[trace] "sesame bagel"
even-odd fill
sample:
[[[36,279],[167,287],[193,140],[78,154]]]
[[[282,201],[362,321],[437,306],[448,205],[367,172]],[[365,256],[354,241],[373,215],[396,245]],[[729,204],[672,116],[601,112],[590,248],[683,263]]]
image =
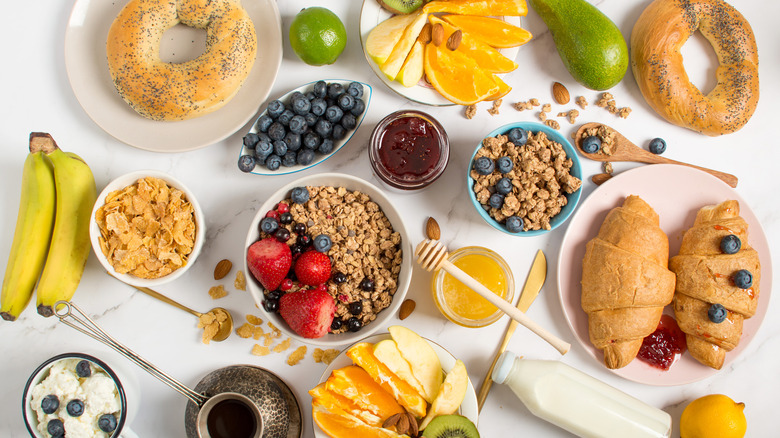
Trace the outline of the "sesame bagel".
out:
[[[752,29],[744,17],[733,7],[721,0],[655,0],[643,12],[634,26],[631,36],[631,63],[634,76],[645,99],[657,113],[672,123],[711,136],[715,136],[735,132],[745,125],[755,111],[759,96],[758,61],[757,47]],[[680,50],[688,39],[698,29],[711,44],[720,62],[716,72],[717,84],[706,96],[690,82],[683,65],[683,59]]]
[[[249,74],[256,56],[257,44],[253,22],[237,0],[131,0],[121,11],[114,21],[108,33],[107,52],[109,70],[116,88],[121,96],[136,112],[149,119],[170,121],[188,119],[204,115],[221,108],[235,95]],[[206,47],[204,53],[192,60],[181,63],[162,62],[159,55],[160,42],[165,31],[180,23],[193,28],[206,29]]]

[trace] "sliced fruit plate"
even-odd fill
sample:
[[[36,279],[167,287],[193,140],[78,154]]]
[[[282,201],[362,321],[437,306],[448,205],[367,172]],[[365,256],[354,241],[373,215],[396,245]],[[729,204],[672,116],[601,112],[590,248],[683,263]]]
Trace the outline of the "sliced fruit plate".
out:
[[[317,438],[338,436],[349,428],[357,436],[380,436],[389,438],[414,434],[415,429],[422,430],[437,419],[452,415],[455,421],[478,422],[478,407],[475,391],[463,363],[438,344],[402,326],[391,326],[388,333],[370,336],[349,347],[333,360],[321,377],[318,385],[311,389],[314,431]]]
[[[504,95],[512,89],[496,75],[509,72],[518,67],[514,60],[521,45],[530,40],[531,35],[520,27],[520,15],[525,15],[527,8],[522,0],[494,0],[483,2],[484,10],[478,10],[463,0],[448,2],[429,2],[425,7],[408,14],[392,15],[375,0],[364,0],[360,21],[361,42],[366,59],[374,72],[390,89],[404,97],[420,103],[438,106],[473,103],[480,100],[494,100]],[[489,35],[483,30],[487,25],[491,30]],[[435,27],[439,27],[438,32],[430,32]],[[507,12],[518,13],[510,16]]]
[[[294,89],[280,97],[269,101],[244,138],[238,159],[238,166],[241,171],[261,175],[284,175],[308,169],[326,160],[346,145],[363,121],[372,95],[372,87],[364,82],[339,79],[330,79],[311,82]]]

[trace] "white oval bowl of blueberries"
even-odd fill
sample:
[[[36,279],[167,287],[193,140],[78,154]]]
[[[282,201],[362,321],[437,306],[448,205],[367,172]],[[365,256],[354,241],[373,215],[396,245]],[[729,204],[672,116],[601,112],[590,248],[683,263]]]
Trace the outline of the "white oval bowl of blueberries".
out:
[[[358,81],[344,80],[320,80],[303,85],[275,100],[271,100],[244,137],[238,160],[238,169],[244,172],[262,175],[283,175],[305,170],[324,161],[346,145],[363,121],[372,93],[370,85]]]

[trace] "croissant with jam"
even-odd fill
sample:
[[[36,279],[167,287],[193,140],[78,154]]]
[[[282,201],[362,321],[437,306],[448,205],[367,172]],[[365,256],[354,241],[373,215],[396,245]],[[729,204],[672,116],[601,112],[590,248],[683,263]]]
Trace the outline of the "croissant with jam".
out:
[[[670,259],[669,267],[676,275],[676,289],[673,302],[675,316],[679,326],[686,333],[687,349],[699,362],[716,369],[721,369],[726,353],[738,345],[742,332],[743,320],[755,314],[759,295],[760,265],[758,254],[748,243],[748,225],[739,214],[739,203],[733,199],[718,204],[706,206],[699,210],[692,227],[684,233],[679,254]]]

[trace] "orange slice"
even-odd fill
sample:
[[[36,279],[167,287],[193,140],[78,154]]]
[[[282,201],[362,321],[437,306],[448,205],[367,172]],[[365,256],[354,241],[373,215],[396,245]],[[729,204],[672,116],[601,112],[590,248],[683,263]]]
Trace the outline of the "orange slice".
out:
[[[493,101],[503,97],[511,91],[512,87],[505,83],[502,79],[495,75],[493,75],[493,79],[495,80],[499,87],[498,91],[494,94],[485,99],[485,100],[489,101]]]
[[[528,11],[527,5],[525,0],[485,0],[481,1],[463,0],[452,0],[448,1],[433,1],[426,4],[423,9],[427,13],[445,12],[450,13],[489,16],[523,16],[527,15]]]
[[[351,365],[333,371],[331,375],[326,381],[326,389],[348,399],[361,409],[369,411],[376,415],[383,421],[394,414],[405,412],[392,395],[386,391],[370,377],[368,373],[358,366]]]
[[[441,18],[459,28],[464,32],[478,38],[483,42],[493,47],[504,48],[519,46],[528,42],[532,37],[531,33],[524,29],[505,22],[499,19],[488,17],[469,15],[446,15]]]
[[[333,413],[348,417],[352,417],[369,425],[380,427],[383,421],[376,415],[369,411],[361,409],[354,403],[348,399],[327,389],[325,383],[322,383],[309,391],[309,393],[312,397],[312,406],[319,405]]]
[[[408,409],[410,413],[419,418],[425,417],[426,413],[427,403],[425,399],[408,383],[397,376],[385,365],[378,360],[373,354],[373,344],[363,342],[356,345],[347,350],[346,354],[355,363],[367,372],[375,382],[379,383],[381,387],[394,396],[400,404]]]
[[[496,73],[506,73],[515,70],[518,66],[514,61],[502,55],[499,51],[467,33],[463,32],[461,42],[457,49],[459,51],[474,59],[479,67],[489,72]],[[444,40],[446,41],[452,33],[459,29],[435,16],[430,16],[429,20],[431,24],[441,24],[444,30]]]
[[[425,50],[424,71],[429,82],[443,97],[457,104],[466,105],[472,105],[489,97],[498,92],[499,88],[491,73],[486,72],[477,65],[476,61],[459,51],[451,51],[442,45],[441,47],[431,44],[427,44]]]
[[[312,411],[312,416],[314,421],[320,428],[324,432],[332,438],[358,437],[363,438],[390,438],[409,437],[406,435],[400,435],[390,430],[379,427],[374,427],[366,424],[356,419],[334,413],[321,406],[314,405]]]

